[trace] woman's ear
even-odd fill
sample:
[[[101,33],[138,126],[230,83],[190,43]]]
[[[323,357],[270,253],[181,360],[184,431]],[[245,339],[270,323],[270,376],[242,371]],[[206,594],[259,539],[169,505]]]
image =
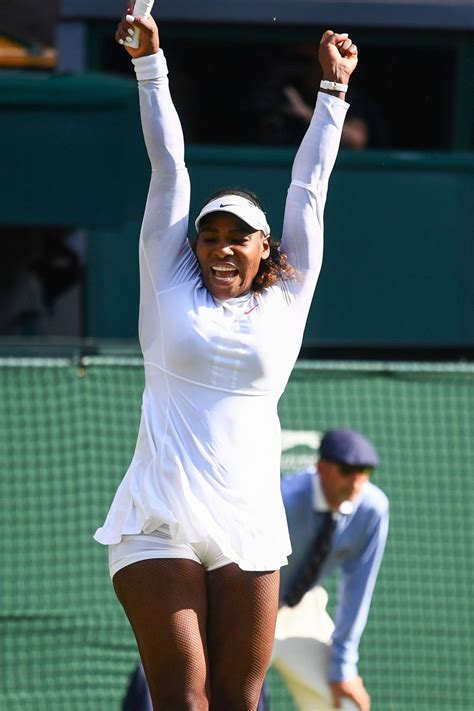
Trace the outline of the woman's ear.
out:
[[[266,237],[264,236],[262,244],[262,248],[263,250],[261,259],[267,259],[270,255],[270,237]]]

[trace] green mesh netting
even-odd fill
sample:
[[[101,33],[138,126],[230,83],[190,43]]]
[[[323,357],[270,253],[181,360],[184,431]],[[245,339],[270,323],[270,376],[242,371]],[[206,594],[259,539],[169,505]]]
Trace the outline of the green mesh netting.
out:
[[[0,562],[0,709],[7,711],[119,711],[121,698],[137,658],[135,643],[109,583],[105,549],[92,541],[92,533],[103,519],[114,492],[132,456],[138,425],[143,378],[140,358],[95,357],[75,363],[65,359],[0,359],[0,464],[1,468],[0,527],[1,535]],[[391,500],[391,531],[368,625],[362,642],[360,668],[373,699],[373,711],[467,711],[474,708],[474,680],[473,537],[470,523],[473,507],[474,401],[474,368],[469,366],[299,362],[279,406],[283,432],[283,470],[299,467],[313,460],[319,432],[328,428],[346,426],[362,430],[376,443],[383,461],[374,478]],[[271,671],[272,711],[293,711],[294,707],[276,672]]]

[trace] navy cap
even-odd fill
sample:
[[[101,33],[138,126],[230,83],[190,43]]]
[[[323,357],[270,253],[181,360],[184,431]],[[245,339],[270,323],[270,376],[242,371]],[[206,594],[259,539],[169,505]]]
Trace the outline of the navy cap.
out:
[[[359,432],[352,430],[346,430],[342,429],[328,431],[322,437],[319,450],[320,458],[353,466],[358,465],[366,467],[376,467],[380,461],[376,450],[372,443]]]

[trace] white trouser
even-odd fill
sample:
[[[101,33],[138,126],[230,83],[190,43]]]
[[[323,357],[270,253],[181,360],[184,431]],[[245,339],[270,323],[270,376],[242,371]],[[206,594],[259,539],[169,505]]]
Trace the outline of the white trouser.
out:
[[[334,624],[326,609],[328,597],[326,591],[320,587],[315,587],[306,594],[298,605],[293,608],[285,607],[281,608],[278,614],[272,658],[272,665],[278,672],[293,697],[299,711],[333,711],[331,691],[328,682],[328,675],[331,640]],[[342,699],[341,708],[348,711],[355,711],[358,707],[348,699]]]

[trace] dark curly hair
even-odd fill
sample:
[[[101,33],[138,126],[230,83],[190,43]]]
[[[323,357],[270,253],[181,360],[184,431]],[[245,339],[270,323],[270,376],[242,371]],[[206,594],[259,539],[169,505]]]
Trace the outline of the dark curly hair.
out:
[[[252,288],[254,292],[260,292],[264,289],[273,285],[278,279],[285,280],[299,280],[299,274],[297,270],[288,263],[287,255],[281,251],[279,242],[269,236],[268,238],[270,253],[267,258],[261,260],[258,272],[253,281]],[[212,200],[231,194],[245,198],[251,202],[264,212],[263,207],[256,195],[252,192],[244,188],[236,187],[230,187],[221,189],[211,195],[206,201],[202,207]]]

